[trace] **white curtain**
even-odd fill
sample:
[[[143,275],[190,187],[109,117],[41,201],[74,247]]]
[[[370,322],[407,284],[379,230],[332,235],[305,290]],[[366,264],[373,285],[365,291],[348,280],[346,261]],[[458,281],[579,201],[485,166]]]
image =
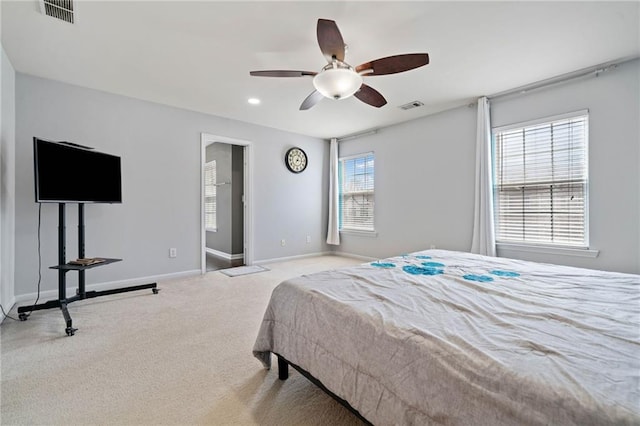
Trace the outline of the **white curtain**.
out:
[[[490,112],[489,100],[485,97],[481,97],[478,101],[476,151],[476,172],[474,217],[473,234],[471,252],[491,256],[496,256],[493,207],[493,183],[491,141]]]
[[[336,138],[332,138],[330,142],[330,170],[329,193],[329,210],[328,221],[327,244],[336,245],[340,245],[339,224],[339,191],[338,168],[338,161],[339,156],[338,151],[338,142]]]

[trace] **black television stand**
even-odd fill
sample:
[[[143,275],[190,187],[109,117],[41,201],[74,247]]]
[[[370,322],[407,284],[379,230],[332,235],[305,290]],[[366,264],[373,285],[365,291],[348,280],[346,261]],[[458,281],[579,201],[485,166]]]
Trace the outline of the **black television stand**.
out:
[[[156,283],[139,285],[101,291],[85,291],[85,270],[121,261],[121,259],[102,258],[100,262],[88,265],[80,265],[66,262],[65,203],[59,203],[58,250],[58,256],[59,264],[49,268],[58,270],[58,299],[51,300],[41,304],[18,307],[19,318],[23,321],[27,320],[32,311],[42,310],[59,307],[63,314],[66,324],[65,333],[72,337],[77,329],[73,327],[71,318],[67,308],[67,304],[80,300],[126,292],[147,289],[151,289],[153,294],[157,294],[159,290]],[[78,203],[78,258],[83,259],[85,255],[84,239],[84,203]],[[78,288],[75,296],[66,297],[66,273],[70,271],[78,271]]]

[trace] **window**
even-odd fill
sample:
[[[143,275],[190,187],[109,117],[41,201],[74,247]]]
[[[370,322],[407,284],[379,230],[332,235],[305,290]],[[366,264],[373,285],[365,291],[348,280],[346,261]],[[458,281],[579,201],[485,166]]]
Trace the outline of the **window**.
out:
[[[339,203],[340,217],[340,230],[374,231],[374,157],[373,152],[345,158],[339,159],[339,171],[340,193]]]
[[[205,225],[206,230],[213,231],[217,231],[217,225],[216,212],[217,208],[216,197],[217,188],[216,183],[216,160],[214,160],[209,162],[205,163],[204,178],[204,203]]]
[[[587,215],[588,195],[587,189],[588,177],[587,147],[588,143],[588,111],[581,111],[534,122],[505,127],[493,130],[494,153],[494,184],[496,241],[508,243],[526,243],[559,246],[588,247]]]

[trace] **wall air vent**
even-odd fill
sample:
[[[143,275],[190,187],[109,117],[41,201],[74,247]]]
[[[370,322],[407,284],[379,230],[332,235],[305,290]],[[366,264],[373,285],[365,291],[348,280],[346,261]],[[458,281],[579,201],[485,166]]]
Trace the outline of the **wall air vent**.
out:
[[[74,24],[76,20],[76,16],[74,16],[74,4],[73,0],[39,0],[41,12],[45,15],[73,24]]]
[[[424,105],[422,102],[418,101],[414,101],[400,106],[398,107],[403,110],[407,110],[423,106]]]

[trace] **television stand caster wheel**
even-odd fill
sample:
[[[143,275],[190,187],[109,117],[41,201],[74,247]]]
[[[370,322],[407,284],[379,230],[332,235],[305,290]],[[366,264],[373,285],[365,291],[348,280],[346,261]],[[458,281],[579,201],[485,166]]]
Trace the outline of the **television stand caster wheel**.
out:
[[[77,328],[69,327],[68,326],[65,330],[67,335],[69,336],[73,336],[77,330]]]
[[[158,294],[158,293],[160,290],[161,289],[155,288],[152,289],[153,294]]]
[[[20,321],[25,321],[27,320],[29,315],[28,315],[24,313],[20,313],[19,316]]]

